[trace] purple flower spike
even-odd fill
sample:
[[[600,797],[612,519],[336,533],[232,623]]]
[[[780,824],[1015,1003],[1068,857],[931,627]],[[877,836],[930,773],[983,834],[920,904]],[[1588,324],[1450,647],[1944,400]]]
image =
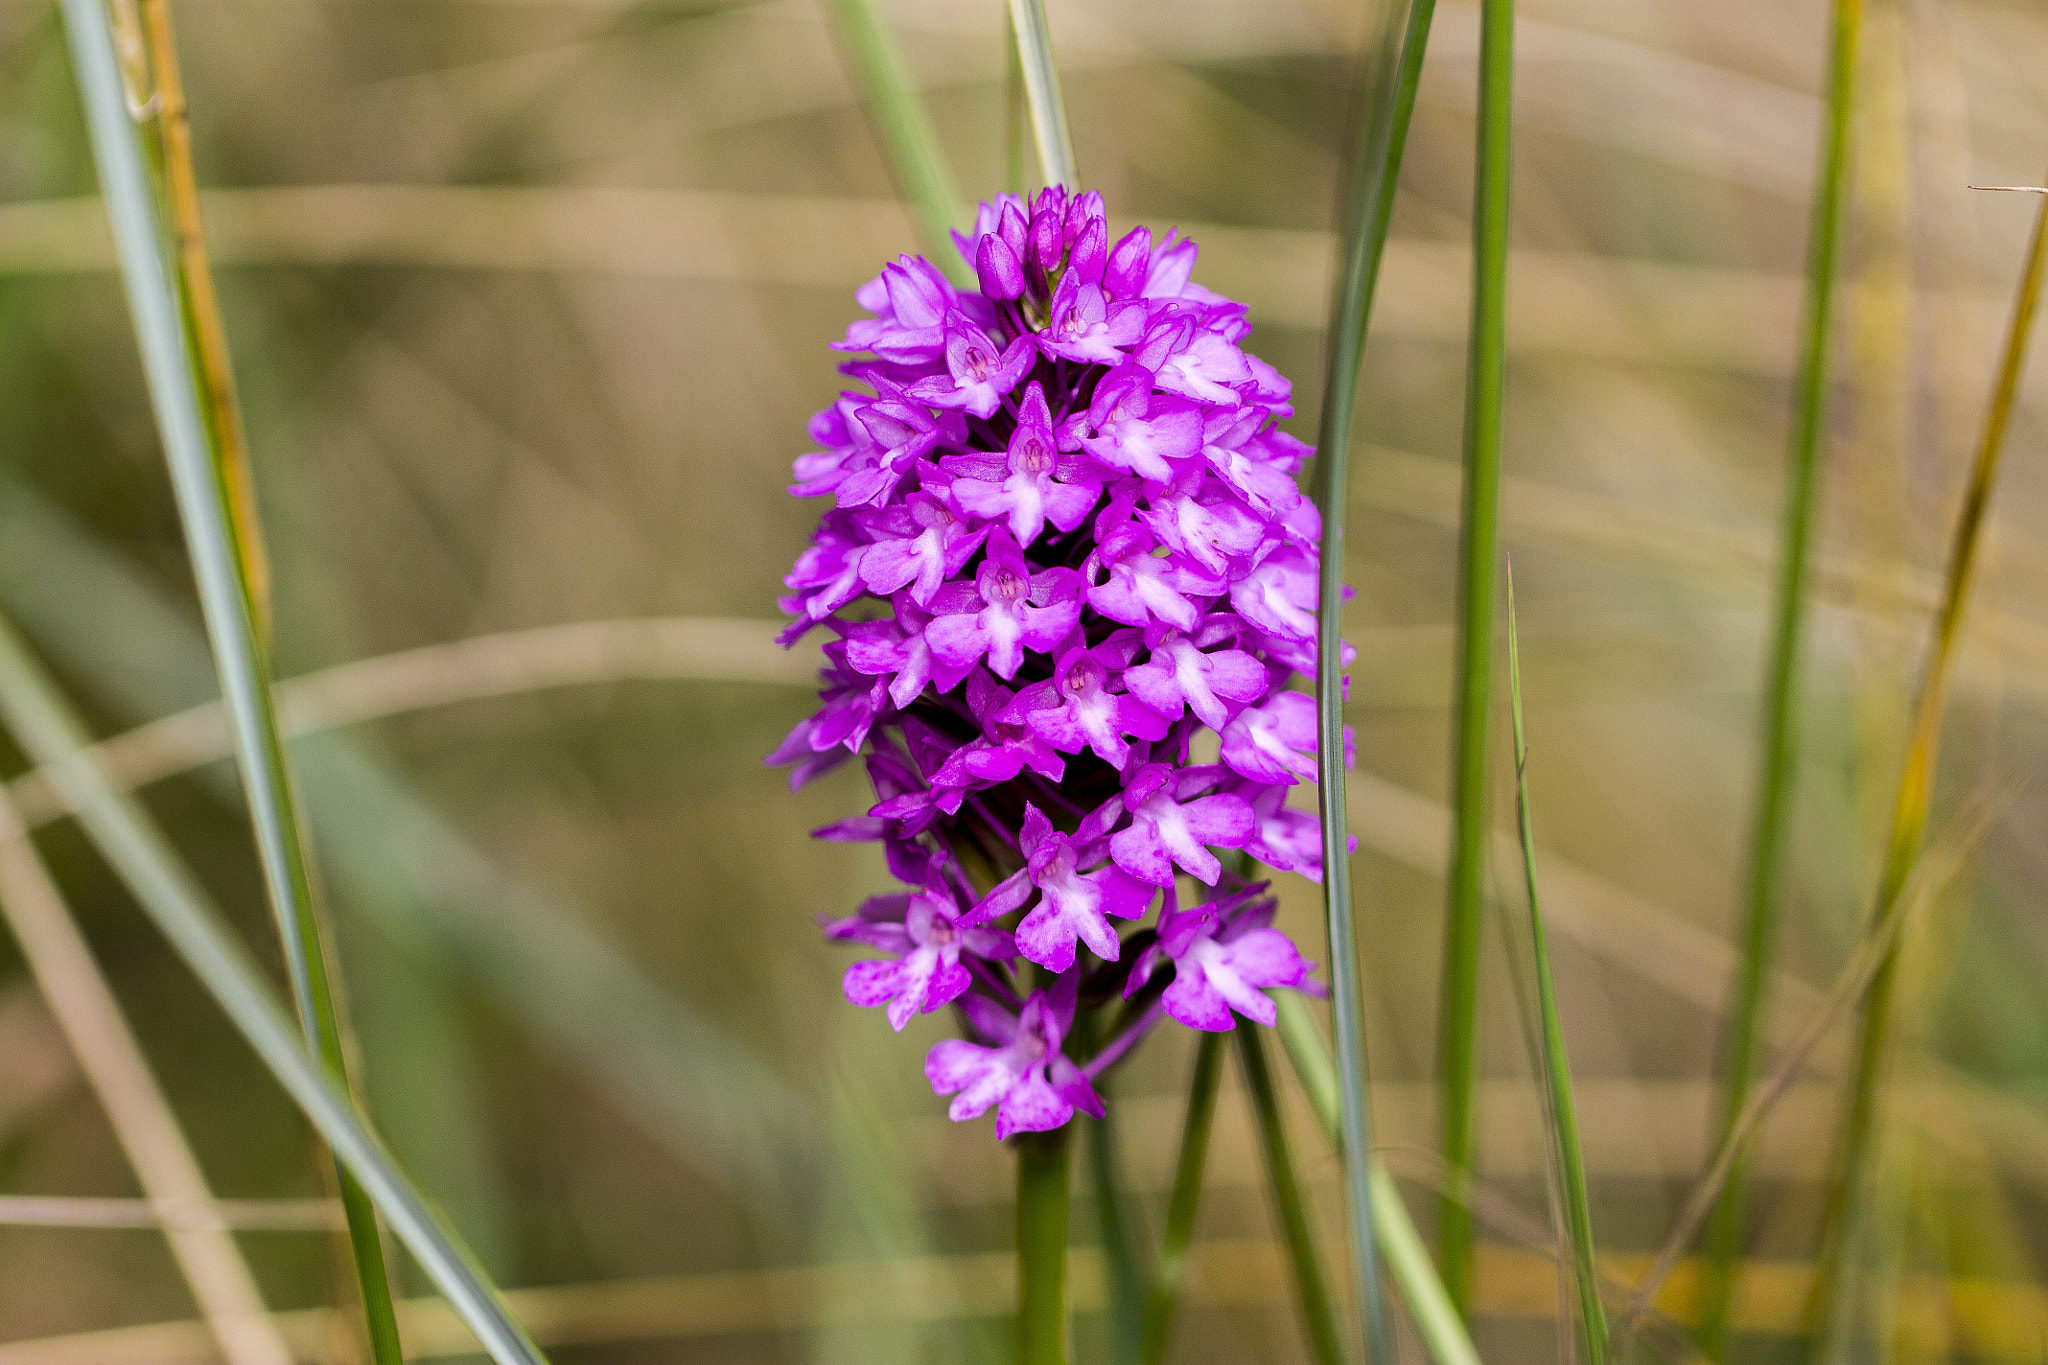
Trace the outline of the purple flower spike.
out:
[[[1117,961],[1121,941],[1105,915],[1128,919],[1143,916],[1156,890],[1112,865],[1084,874],[1078,871],[1081,859],[1071,839],[1056,831],[1035,805],[1027,804],[1022,829],[1021,848],[1027,858],[1027,875],[1040,894],[1039,904],[1019,923],[1015,938],[1017,949],[1028,959],[1056,973],[1065,973],[1073,964],[1077,939],[1104,961]]]
[[[937,1094],[954,1096],[948,1115],[957,1122],[979,1118],[992,1105],[997,1106],[996,1138],[1003,1141],[1016,1132],[1052,1131],[1068,1122],[1077,1108],[1100,1118],[1103,1103],[1079,1068],[1059,1050],[1072,1013],[1071,993],[1065,1019],[1060,1017],[1044,992],[1033,993],[1016,1019],[992,1010],[983,1018],[994,1026],[996,1046],[983,1046],[959,1040],[942,1041],[933,1047],[925,1060],[925,1074]]]
[[[1222,866],[1208,845],[1240,849],[1255,832],[1251,809],[1242,797],[1227,793],[1188,799],[1218,781],[1219,771],[1213,768],[1176,771],[1164,763],[1143,766],[1127,781],[1123,801],[1132,816],[1132,825],[1110,838],[1110,850],[1116,864],[1140,879],[1159,887],[1171,887],[1175,864],[1207,885],[1215,886]]]
[[[979,287],[959,290],[932,261],[903,256],[856,292],[867,313],[838,344],[854,383],[809,421],[791,492],[831,501],[785,582],[783,644],[823,638],[819,704],[770,756],[798,786],[858,757],[874,800],[814,832],[820,840],[877,843],[903,894],[872,899],[827,934],[882,950],[845,974],[850,999],[884,1009],[894,1028],[950,1002],[965,1036],[931,1050],[926,1073],[960,1120],[996,1108],[998,1135],[1050,1128],[1102,1107],[1089,1081],[1118,1065],[1167,1017],[1202,1029],[1273,1016],[1265,991],[1307,983],[1307,964],[1270,925],[1271,905],[1222,869],[1220,851],[1240,848],[1267,866],[1319,878],[1324,864],[1318,821],[1287,798],[1318,771],[1313,705],[1299,686],[1315,675],[1320,517],[1295,483],[1311,450],[1276,425],[1293,414],[1287,379],[1248,351],[1248,310],[1194,283],[1195,243],[1140,227],[1112,243],[1102,196],[1050,186],[1030,198],[997,195],[952,239]],[[1065,1056],[1086,975],[1089,1010],[1121,991],[1138,1009],[1089,1056]],[[1228,894],[1182,915],[1172,890],[1182,872]],[[1124,952],[1123,926],[1141,927],[1162,903],[1144,952]],[[1054,974],[1036,994],[1022,972]]]
[[[850,1003],[864,1007],[887,1006],[885,1013],[894,1031],[901,1032],[917,1014],[935,1011],[964,994],[972,982],[971,974],[959,961],[963,949],[988,959],[1006,959],[1015,953],[1010,935],[999,930],[959,925],[950,899],[942,893],[875,898],[864,905],[860,916],[826,926],[828,937],[849,939],[899,955],[896,960],[854,962],[845,971],[843,989]]]

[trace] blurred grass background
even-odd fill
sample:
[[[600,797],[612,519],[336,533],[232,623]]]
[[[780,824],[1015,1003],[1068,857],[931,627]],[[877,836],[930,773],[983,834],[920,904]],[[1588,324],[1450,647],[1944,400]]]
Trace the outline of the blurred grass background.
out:
[[[791,798],[759,759],[807,707],[803,669],[760,647],[780,577],[819,510],[782,492],[860,282],[915,241],[819,6],[554,0],[187,0],[175,9],[210,230],[274,570],[281,677],[450,641],[585,621],[665,618],[605,636],[513,637],[527,674],[578,667],[575,686],[494,685],[474,654],[443,667],[437,705],[320,729],[296,749],[340,937],[371,1112],[501,1281],[555,1295],[523,1301],[560,1361],[962,1360],[998,1346],[1009,1288],[1007,1161],[983,1125],[950,1126],[917,1071],[939,1019],[897,1037],[845,1003],[810,920],[884,883],[871,849],[811,844],[805,831],[865,803],[850,771]],[[1624,1278],[1648,1256],[1707,1155],[1712,1067],[1731,966],[1825,35],[1824,5],[1548,1],[1521,6],[1505,530],[1517,573],[1544,891],[1602,1245]],[[2048,13],[2038,5],[1871,0],[1861,62],[1847,275],[1777,1027],[1793,1031],[1846,956],[1874,889],[1920,643],[2031,205],[1967,185],[2033,183],[2048,160]],[[1350,559],[1359,895],[1380,1138],[1424,1222],[1434,1204],[1432,1100],[1477,10],[1439,9],[1361,391]],[[0,597],[107,735],[211,699],[215,688],[53,5],[0,0]],[[1190,229],[1205,248],[1197,278],[1252,305],[1255,350],[1290,374],[1312,415],[1350,63],[1367,16],[1328,0],[1101,0],[1050,6],[1082,173],[1120,220]],[[2043,793],[2023,785],[1917,946],[1909,1062],[1886,1123],[1885,1178],[1909,1196],[1902,1359],[2042,1359],[2048,1329],[2048,933]],[[40,836],[222,1196],[302,1198],[322,1191],[300,1123],[76,832],[60,821]],[[2048,732],[2048,507],[2038,357],[1995,508],[1996,536],[1962,659],[1937,807],[2038,771]],[[0,1362],[206,1359],[211,1349],[156,1232],[0,1227]],[[1490,1361],[1556,1352],[1557,1275],[1521,1236],[1545,1228],[1541,1104],[1514,1004],[1505,924],[1488,939],[1483,1232],[1479,1345]],[[1230,1079],[1178,1360],[1304,1359],[1236,1077]],[[133,1180],[9,945],[0,946],[0,1193],[130,1195]],[[1766,1127],[1736,1325],[1746,1359],[1787,1356],[1837,1110],[1838,1034]],[[886,5],[967,191],[1004,188],[1001,5],[906,0]],[[213,760],[152,782],[146,799],[262,952],[273,942],[229,764]],[[1125,1157],[1157,1228],[1192,1048],[1171,1030],[1116,1082]],[[332,1303],[340,1264],[319,1234],[241,1236],[274,1307]],[[1326,1237],[1342,1232],[1332,1158],[1291,1095]],[[347,1334],[303,1318],[307,1351],[347,1359]],[[1313,889],[1291,885],[1284,914],[1317,943]],[[460,1331],[413,1324],[414,1350],[465,1351]],[[1511,844],[1494,860],[1499,909],[1516,913]],[[1497,726],[1500,828],[1511,828],[1506,738]]]

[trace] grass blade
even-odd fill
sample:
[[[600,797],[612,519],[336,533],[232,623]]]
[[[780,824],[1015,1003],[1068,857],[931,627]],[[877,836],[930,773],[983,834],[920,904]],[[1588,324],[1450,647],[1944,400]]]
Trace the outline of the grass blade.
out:
[[[1980,442],[1958,517],[1894,806],[1888,852],[1873,919],[1882,923],[1906,889],[1922,847],[1939,756],[1946,695],[1980,555],[1983,532],[2048,266],[2048,199],[2037,214]],[[1893,936],[1871,982],[1859,1016],[1852,1075],[1838,1158],[1823,1219],[1821,1259],[1812,1301],[1815,1318],[1831,1310],[1843,1284],[1850,1239],[1865,1194],[1894,1015],[1901,940]],[[1824,1347],[1832,1325],[1823,1318],[1816,1346]]]
[[[826,5],[901,191],[913,209],[928,257],[959,287],[975,288],[975,273],[951,240],[951,230],[967,228],[973,222],[933,126],[912,82],[899,44],[869,0],[826,0]]]
[[[63,9],[97,163],[149,387],[195,572],[224,696],[234,722],[240,767],[271,903],[279,923],[288,972],[304,1032],[332,1074],[347,1084],[342,1047],[312,895],[302,830],[270,693],[267,657],[259,634],[249,566],[221,471],[215,466],[205,418],[207,387],[193,368],[184,309],[172,277],[136,127],[129,116],[107,13],[101,0],[66,0]],[[381,1365],[396,1365],[402,1358],[373,1208],[345,1170],[337,1172],[374,1355]]]
[[[1507,567],[1507,631],[1510,701],[1516,775],[1517,813],[1528,902],[1538,1011],[1541,1023],[1543,1069],[1550,1099],[1548,1110],[1565,1196],[1566,1218],[1585,1347],[1590,1365],[1604,1365],[1608,1355],[1608,1324],[1600,1296],[1596,1254],[1567,1053],[1560,1020],[1540,908],[1532,822],[1526,771],[1526,746],[1521,695],[1515,607],[1511,563]]]
[[[1046,184],[1061,184],[1071,190],[1080,188],[1075,158],[1055,64],[1043,0],[1009,0],[1009,11],[1042,173]]]
[[[1431,1359],[1439,1365],[1479,1365],[1479,1356],[1392,1179],[1378,1158],[1371,1160],[1372,1206],[1378,1243],[1394,1283],[1400,1291]],[[1342,1095],[1335,1068],[1306,1000],[1296,993],[1282,991],[1274,995],[1279,1012],[1277,1030],[1311,1106],[1333,1147],[1342,1148]]]
[[[1758,794],[1752,831],[1738,974],[1724,1049],[1725,1070],[1717,1117],[1717,1143],[1724,1146],[1754,1080],[1768,999],[1788,845],[1798,752],[1801,678],[1812,539],[1821,501],[1819,485],[1830,390],[1834,307],[1847,195],[1851,115],[1863,0],[1834,0],[1822,158],[1812,200],[1806,300],[1797,392],[1779,549],[1779,570],[1766,675]],[[1740,1162],[1725,1182],[1708,1235],[1699,1335],[1702,1348],[1713,1360],[1723,1358],[1734,1262],[1740,1248],[1745,1180]]]
[[[1088,1122],[1085,1128],[1089,1162],[1089,1182],[1108,1283],[1111,1359],[1125,1362],[1138,1360],[1148,1302],[1147,1277],[1136,1246],[1116,1135],[1117,1106],[1110,1092],[1110,1080],[1107,1076],[1095,1083],[1106,1102],[1105,1116]],[[1077,1027],[1081,1048],[1091,1055],[1096,1048],[1094,1016],[1088,1016]]]
[[[1629,1342],[1656,1296],[1716,1204],[1718,1196],[1768,1112],[1803,1073],[1816,1046],[1856,999],[1860,999],[1909,922],[1944,888],[1988,830],[1995,807],[1988,802],[1975,815],[1958,822],[1962,830],[1918,864],[1907,887],[1882,920],[1869,929],[1814,1014],[1762,1083],[1755,1087],[1708,1168],[1676,1218],[1656,1259],[1637,1285],[1616,1334],[1614,1355],[1625,1356]]]
[[[1498,573],[1500,476],[1505,378],[1505,314],[1512,142],[1513,0],[1484,0],[1481,11],[1478,124],[1473,233],[1473,282],[1465,430],[1452,788],[1453,842],[1448,881],[1440,1029],[1439,1079],[1443,1089],[1443,1153],[1455,1183],[1473,1179],[1479,1005],[1478,983],[1485,853],[1489,838],[1487,790],[1494,594]],[[1439,1251],[1446,1286],[1462,1312],[1471,1311],[1472,1223],[1466,1203],[1448,1196],[1440,1202]]]
[[[1245,1023],[1233,1030],[1276,1209],[1293,1273],[1299,1311],[1317,1365],[1343,1365],[1344,1355],[1336,1309],[1329,1292],[1320,1251],[1285,1134],[1279,1102],[1260,1031]]]
[[[1068,1328],[1066,1271],[1067,1267],[1071,1125],[1050,1132],[1022,1134],[1014,1141],[1017,1163],[1016,1238],[1019,1290],[1016,1318],[1018,1365],[1066,1365]]]
[[[1203,1032],[1198,1042],[1196,1060],[1188,1094],[1188,1103],[1157,1268],[1146,1310],[1139,1359],[1146,1365],[1159,1365],[1164,1359],[1184,1277],[1203,1185],[1205,1165],[1222,1072],[1224,1039],[1221,1033]]]
[[[1392,1339],[1380,1290],[1371,1161],[1369,1086],[1350,876],[1348,820],[1342,765],[1327,756],[1343,754],[1342,619],[1345,526],[1348,512],[1350,435],[1357,379],[1435,0],[1411,0],[1396,56],[1395,8],[1387,10],[1387,26],[1373,45],[1373,61],[1360,90],[1342,233],[1343,259],[1332,301],[1324,398],[1319,417],[1315,496],[1322,519],[1319,586],[1317,707],[1319,755],[1319,809],[1325,866],[1323,889],[1344,1115],[1340,1145],[1345,1160],[1347,1209],[1358,1297],[1372,1362],[1392,1362]]]
[[[141,1202],[142,1226],[161,1226],[174,1258],[228,1365],[290,1365],[292,1354],[267,1311],[251,1272],[225,1227],[182,1227],[164,1217],[164,1209],[180,1208],[203,1217],[215,1204],[201,1169],[109,985],[50,874],[4,793],[0,793],[0,909],[42,994],[103,1109],[147,1199]]]
[[[43,767],[80,816],[87,833],[142,907],[391,1224],[392,1228],[499,1365],[544,1365],[544,1358],[507,1309],[486,1275],[400,1169],[376,1134],[363,1122],[347,1092],[302,1041],[258,968],[229,932],[192,875],[135,799],[117,790],[87,751],[90,738],[10,623],[0,619],[0,716],[21,748]]]

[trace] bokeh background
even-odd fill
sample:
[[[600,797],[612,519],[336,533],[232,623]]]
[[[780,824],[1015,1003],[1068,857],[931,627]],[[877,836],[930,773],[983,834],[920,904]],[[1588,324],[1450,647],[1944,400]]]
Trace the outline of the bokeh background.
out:
[[[278,671],[288,678],[460,640],[479,644],[326,675],[301,691],[297,759],[338,929],[367,1099],[377,1122],[565,1362],[1000,1359],[1009,1281],[1009,1159],[984,1124],[949,1126],[918,1071],[944,1015],[897,1036],[845,1002],[812,921],[883,884],[873,849],[810,843],[807,830],[865,804],[851,769],[792,798],[761,758],[807,709],[808,659],[767,645],[779,580],[819,510],[783,492],[861,281],[916,241],[822,8],[805,0],[179,0],[175,10],[211,235],[275,577]],[[1708,1153],[1710,1080],[1733,954],[1827,18],[1819,0],[1527,0],[1520,18],[1505,527],[1519,594],[1542,871],[1602,1241],[1618,1274],[1642,1266]],[[2048,159],[2048,11],[2037,3],[1870,0],[1777,1036],[1797,1028],[1842,963],[1870,901],[1927,615],[2032,203],[1967,187],[2034,182]],[[2048,377],[2037,359],[2015,428],[1953,706],[1936,816],[1997,791],[1997,824],[1921,929],[1883,1168],[1906,1222],[1900,1343],[1912,1359],[2040,1359],[2048,1328],[2048,793],[2030,784],[2048,747]],[[1438,12],[1361,392],[1350,558],[1357,867],[1379,1135],[1426,1232],[1435,1206],[1432,1117],[1477,9],[1446,0]],[[53,3],[0,0],[0,599],[107,736],[216,695]],[[1254,349],[1292,376],[1312,436],[1339,158],[1365,9],[1349,0],[1055,0],[1050,8],[1083,175],[1120,222],[1183,227],[1204,246],[1197,279],[1251,304]],[[320,1165],[296,1116],[72,825],[38,834],[222,1195],[319,1197]],[[1488,940],[1479,1344],[1489,1360],[1543,1360],[1559,1350],[1539,1099],[1530,1077],[1513,861],[1497,857],[1498,929]],[[156,1232],[0,1227],[0,1363],[208,1361],[211,1347]],[[0,1193],[124,1196],[134,1181],[10,943],[0,943]],[[1236,1078],[1228,1080],[1179,1361],[1305,1360]],[[1741,1354],[1787,1355],[1838,1103],[1839,1033],[1772,1116],[1760,1152]],[[963,186],[978,197],[1006,187],[1003,10],[998,0],[885,3]],[[230,765],[204,745],[155,769],[146,798],[266,961],[274,943]],[[1115,1082],[1116,1140],[1156,1232],[1192,1049],[1169,1026]],[[342,1292],[332,1237],[264,1231],[240,1238],[277,1309],[319,1309]],[[1342,1235],[1332,1155],[1290,1094],[1323,1235]],[[314,1312],[292,1318],[312,1358],[351,1359],[349,1331]],[[1084,1346],[1100,1335],[1101,1267],[1084,1251],[1075,1269]],[[474,1349],[442,1318],[411,1325],[422,1357]],[[1319,944],[1313,888],[1291,885],[1284,915]]]

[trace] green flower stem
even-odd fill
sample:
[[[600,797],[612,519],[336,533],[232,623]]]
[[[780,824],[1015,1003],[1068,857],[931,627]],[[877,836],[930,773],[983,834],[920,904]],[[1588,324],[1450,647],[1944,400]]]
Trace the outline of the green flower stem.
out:
[[[1932,788],[1938,765],[1945,700],[1981,549],[1982,535],[2048,267],[2048,198],[2044,198],[2036,219],[1982,435],[1952,541],[1947,571],[1917,702],[1910,741],[1896,797],[1886,865],[1872,924],[1883,924],[1907,892],[1925,840]],[[1840,1153],[1823,1219],[1821,1257],[1810,1316],[1820,1324],[1815,1347],[1824,1347],[1839,1315],[1834,1312],[1846,1270],[1850,1238],[1868,1194],[1880,1104],[1895,1015],[1902,937],[1893,937],[1873,978],[1858,1021],[1853,1072]]]
[[[1445,1284],[1462,1313],[1470,1314],[1473,1231],[1469,1210],[1455,1188],[1473,1180],[1479,1022],[1479,968],[1485,852],[1490,836],[1488,820],[1488,742],[1506,357],[1505,321],[1512,145],[1513,0],[1484,0],[1481,12],[1478,136],[1473,233],[1473,289],[1469,342],[1452,785],[1453,849],[1448,883],[1440,1025],[1443,1151],[1453,1184],[1440,1203],[1439,1248]]]
[[[1009,10],[1034,134],[1045,183],[1079,189],[1077,168],[1042,0],[1009,0]]]
[[[1244,1022],[1233,1030],[1267,1170],[1268,1178],[1294,1278],[1298,1307],[1313,1355],[1319,1365],[1343,1365],[1344,1353],[1335,1306],[1331,1299],[1319,1247],[1286,1138],[1277,1093],[1265,1053],[1262,1031]]]
[[[899,187],[912,208],[928,256],[958,288],[975,288],[975,274],[951,241],[951,230],[970,227],[972,220],[930,118],[913,84],[899,44],[869,0],[829,0],[828,8]]]
[[[1401,1294],[1430,1358],[1440,1365],[1479,1365],[1479,1356],[1392,1179],[1376,1156],[1371,1162],[1372,1207],[1378,1241],[1391,1277]],[[1282,991],[1273,995],[1279,1010],[1277,1030],[1312,1109],[1333,1147],[1342,1148],[1342,1091],[1327,1047],[1306,1000],[1296,992]]]
[[[1541,1020],[1543,1068],[1549,1095],[1548,1114],[1552,1124],[1554,1145],[1565,1194],[1567,1224],[1585,1348],[1590,1365],[1606,1365],[1609,1328],[1601,1299],[1588,1196],[1567,1055],[1555,993],[1539,901],[1527,766],[1511,564],[1507,571],[1507,631],[1511,711],[1515,762],[1518,824],[1529,909],[1538,1008]]]
[[[1355,389],[1435,0],[1411,0],[1405,28],[1392,23],[1399,10],[1390,7],[1360,99],[1361,126],[1353,131],[1355,157],[1348,180],[1341,270],[1332,298],[1325,394],[1319,421],[1315,495],[1323,523],[1319,582],[1317,707],[1320,754],[1341,754],[1343,750],[1341,607],[1349,481],[1349,451]],[[1392,1343],[1379,1282],[1374,1189],[1369,1177],[1371,1137],[1368,1072],[1348,857],[1333,853],[1325,858],[1324,898],[1339,1054],[1343,1080],[1345,1185],[1358,1293],[1371,1361],[1392,1362]],[[1348,848],[1346,792],[1340,767],[1319,772],[1319,810],[1325,850]]]
[[[1066,1283],[1069,1209],[1070,1124],[1048,1133],[1023,1134],[1014,1139],[1017,1161],[1016,1239],[1019,1274],[1019,1289],[1016,1320],[1018,1365],[1066,1365],[1068,1328]]]
[[[1766,707],[1761,733],[1759,790],[1752,831],[1739,966],[1724,1047],[1724,1074],[1716,1118],[1716,1148],[1726,1139],[1755,1085],[1782,895],[1797,763],[1804,633],[1812,541],[1820,504],[1820,472],[1827,423],[1838,256],[1844,227],[1857,44],[1863,0],[1834,0],[1826,116],[1811,214],[1806,305],[1797,394],[1780,539],[1779,572],[1765,685]],[[1739,1160],[1721,1189],[1707,1233],[1698,1338],[1710,1359],[1724,1359],[1734,1270],[1741,1242],[1747,1166]]]
[[[273,709],[266,656],[260,640],[246,547],[235,533],[229,490],[216,466],[205,414],[208,389],[193,367],[187,324],[167,262],[177,257],[172,235],[160,219],[138,129],[128,112],[107,12],[100,0],[65,0],[63,12],[149,389],[162,436],[224,694],[236,734],[241,770],[264,873],[303,1030],[332,1076],[347,1087],[338,1021],[330,991],[299,818]],[[374,1209],[349,1172],[338,1165],[338,1177],[374,1356],[381,1365],[395,1365],[402,1359]]]
[[[1170,1196],[1157,1271],[1146,1308],[1139,1359],[1146,1365],[1158,1365],[1164,1359],[1183,1282],[1201,1196],[1205,1165],[1222,1072],[1224,1039],[1220,1033],[1203,1032],[1199,1040],[1174,1181]]]
[[[10,623],[0,618],[0,717],[19,746],[45,771],[102,855],[299,1108],[384,1214],[398,1236],[498,1365],[545,1365],[545,1358],[513,1317],[476,1260],[408,1178],[375,1132],[362,1119],[347,1091],[300,1038],[262,973],[231,934],[192,874],[135,798],[117,787],[91,749],[88,734]]]

